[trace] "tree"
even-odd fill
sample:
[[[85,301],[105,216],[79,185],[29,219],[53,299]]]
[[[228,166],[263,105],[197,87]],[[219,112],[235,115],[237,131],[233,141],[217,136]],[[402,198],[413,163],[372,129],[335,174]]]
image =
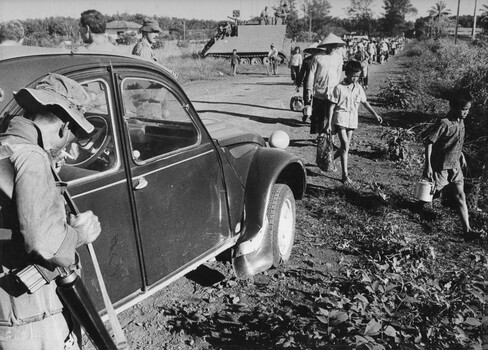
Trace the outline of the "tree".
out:
[[[385,13],[382,19],[383,30],[386,35],[390,35],[395,36],[403,32],[406,28],[406,24],[405,17],[408,15],[413,15],[417,13],[417,9],[412,6],[410,0],[384,0],[384,7]]]
[[[482,9],[481,7],[480,10],[481,12],[482,10],[482,12],[481,16],[484,17],[488,17],[488,4],[484,4]]]
[[[480,10],[482,12],[481,17],[481,21],[488,21],[488,4],[484,4]]]
[[[447,6],[443,0],[439,1],[428,11],[430,19],[429,24],[433,34],[436,36],[447,34],[447,29],[451,24],[448,17],[451,13],[451,9],[447,9]]]
[[[439,21],[443,18],[444,18],[448,17],[451,13],[451,9],[447,9],[447,6],[445,2],[441,0],[442,1],[438,1],[435,5],[430,8],[432,9],[427,12],[429,12],[429,16],[435,20]]]
[[[330,12],[331,6],[328,0],[305,0],[302,8],[308,23],[311,21],[311,27],[312,31],[320,35],[320,36],[324,36],[328,32],[327,27],[328,24],[331,20]]]
[[[298,12],[298,7],[297,0],[288,0],[289,7],[288,5],[289,12],[288,13],[286,22],[287,26],[287,30],[289,37],[294,38],[298,36],[300,32],[306,30],[305,24],[303,19],[299,19]]]
[[[363,34],[367,34],[371,36],[374,26],[373,13],[371,9],[373,0],[351,0],[351,5],[347,8],[347,12],[354,23],[353,25],[357,31]]]

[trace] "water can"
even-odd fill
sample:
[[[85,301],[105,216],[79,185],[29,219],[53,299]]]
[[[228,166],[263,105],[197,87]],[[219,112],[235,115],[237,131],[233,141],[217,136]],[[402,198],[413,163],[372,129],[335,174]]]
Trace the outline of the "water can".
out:
[[[416,184],[415,189],[414,196],[417,200],[425,202],[432,202],[434,193],[435,191],[435,186],[433,182],[430,182],[426,180],[421,180]]]

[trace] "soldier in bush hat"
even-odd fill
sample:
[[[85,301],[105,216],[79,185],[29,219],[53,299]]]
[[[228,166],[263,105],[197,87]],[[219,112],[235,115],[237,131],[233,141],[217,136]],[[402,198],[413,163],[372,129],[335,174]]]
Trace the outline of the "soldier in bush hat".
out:
[[[57,294],[55,282],[47,283],[31,294],[15,282],[15,273],[34,263],[54,272],[57,267],[71,267],[77,262],[75,248],[94,241],[101,232],[99,220],[90,210],[67,218],[61,188],[56,182],[52,172],[64,149],[76,136],[91,133],[95,127],[84,118],[84,110],[88,97],[82,86],[73,80],[58,74],[49,74],[33,88],[23,88],[13,95],[15,100],[25,111],[23,116],[16,116],[11,119],[6,132],[0,135],[0,190],[1,194],[0,219],[1,248],[4,253],[0,255],[0,334],[5,335],[0,337],[0,349],[58,350],[69,349],[80,349],[80,329],[75,327]]]
[[[157,20],[153,18],[147,18],[143,20],[143,25],[140,29],[141,34],[142,32],[142,37],[139,41],[134,47],[132,53],[133,55],[137,55],[149,60],[158,61],[153,51],[152,46],[155,42],[155,39],[160,32],[162,32]]]

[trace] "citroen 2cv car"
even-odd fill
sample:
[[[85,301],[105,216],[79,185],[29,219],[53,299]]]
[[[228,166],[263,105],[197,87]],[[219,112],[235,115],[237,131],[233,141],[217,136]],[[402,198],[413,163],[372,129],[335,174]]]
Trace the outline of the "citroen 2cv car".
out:
[[[269,147],[261,136],[229,128],[215,122],[204,124],[181,87],[167,69],[158,64],[135,57],[114,54],[58,52],[37,48],[0,48],[0,86],[4,95],[0,104],[0,127],[5,128],[9,117],[23,112],[14,100],[12,92],[24,87],[32,87],[49,72],[63,74],[81,83],[92,98],[85,117],[95,126],[95,131],[85,140],[78,140],[69,151],[72,157],[61,169],[59,177],[68,184],[68,190],[81,211],[90,209],[98,216],[102,226],[102,235],[93,243],[110,297],[118,312],[128,308],[224,251],[229,251],[237,277],[248,277],[284,262],[290,257],[295,231],[295,200],[303,195],[306,184],[306,174],[302,162],[284,150]],[[83,280],[98,309],[104,309],[91,260],[84,249],[79,249],[83,265]]]

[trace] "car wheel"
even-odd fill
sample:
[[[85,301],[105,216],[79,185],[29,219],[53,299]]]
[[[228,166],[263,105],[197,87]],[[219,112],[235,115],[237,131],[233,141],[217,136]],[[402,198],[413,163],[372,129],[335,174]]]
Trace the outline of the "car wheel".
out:
[[[272,237],[273,255],[273,266],[276,267],[289,260],[292,248],[294,242],[296,214],[295,207],[295,200],[291,190],[287,185],[281,184],[275,184],[271,191],[270,202],[268,206],[267,213],[269,224],[269,231]]]

